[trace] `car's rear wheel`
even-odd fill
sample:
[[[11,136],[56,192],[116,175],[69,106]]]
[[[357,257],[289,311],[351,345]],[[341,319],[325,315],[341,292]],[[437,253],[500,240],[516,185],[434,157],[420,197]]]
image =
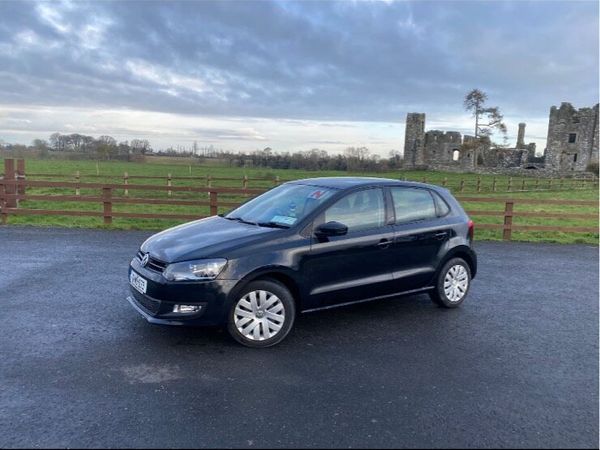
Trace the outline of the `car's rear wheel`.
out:
[[[235,340],[248,347],[261,348],[273,346],[282,341],[290,331],[294,323],[295,317],[295,304],[291,293],[285,286],[278,282],[270,280],[258,280],[250,283],[243,289],[234,302],[229,314],[228,331]]]
[[[438,305],[448,308],[453,308],[457,307],[463,303],[469,291],[471,279],[471,272],[468,263],[461,258],[453,258],[447,261],[439,272],[436,284],[436,288],[430,292],[431,299]]]

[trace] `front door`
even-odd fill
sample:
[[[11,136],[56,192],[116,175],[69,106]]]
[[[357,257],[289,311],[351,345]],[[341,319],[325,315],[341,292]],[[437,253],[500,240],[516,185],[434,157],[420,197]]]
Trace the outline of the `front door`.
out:
[[[393,280],[391,271],[392,243],[394,235],[393,225],[388,225],[383,190],[379,188],[370,188],[348,194],[326,210],[315,222],[315,227],[323,223],[334,221],[342,223],[348,227],[348,233],[343,236],[323,238],[313,237],[313,242],[306,266],[309,284],[310,304],[309,309],[366,299],[388,294],[393,291]]]

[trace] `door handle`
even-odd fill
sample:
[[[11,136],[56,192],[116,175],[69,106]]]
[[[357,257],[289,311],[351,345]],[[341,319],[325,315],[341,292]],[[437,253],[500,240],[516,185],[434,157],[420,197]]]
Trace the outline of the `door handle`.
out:
[[[445,232],[438,232],[434,234],[434,238],[438,240],[442,240],[446,238],[448,236],[448,232],[444,231]]]
[[[385,239],[381,239],[381,241],[376,245],[380,248],[384,249],[389,247],[391,243],[391,240]]]

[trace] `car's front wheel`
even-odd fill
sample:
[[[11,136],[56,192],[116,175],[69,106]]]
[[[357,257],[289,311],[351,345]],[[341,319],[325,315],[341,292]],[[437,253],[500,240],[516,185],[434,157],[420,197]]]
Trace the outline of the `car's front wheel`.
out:
[[[258,280],[249,283],[238,295],[230,310],[228,324],[228,331],[235,340],[248,347],[261,348],[273,346],[282,341],[290,331],[294,323],[295,317],[295,306],[292,294],[284,285],[273,280]]]
[[[444,264],[438,275],[435,289],[429,293],[431,298],[438,305],[448,308],[455,308],[462,304],[466,297],[470,288],[471,276],[471,271],[467,262],[461,258],[452,258]]]

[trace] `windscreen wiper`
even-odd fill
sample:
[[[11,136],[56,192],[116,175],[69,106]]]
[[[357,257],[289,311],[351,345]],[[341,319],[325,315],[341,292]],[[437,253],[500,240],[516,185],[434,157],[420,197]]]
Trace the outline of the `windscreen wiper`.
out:
[[[257,223],[257,225],[263,227],[280,228],[285,229],[290,228],[290,226],[275,222],[271,222],[273,221],[269,222],[261,222]]]
[[[239,221],[237,222],[253,225],[259,225],[258,223],[249,221],[246,220],[241,217],[223,217],[228,220]]]

